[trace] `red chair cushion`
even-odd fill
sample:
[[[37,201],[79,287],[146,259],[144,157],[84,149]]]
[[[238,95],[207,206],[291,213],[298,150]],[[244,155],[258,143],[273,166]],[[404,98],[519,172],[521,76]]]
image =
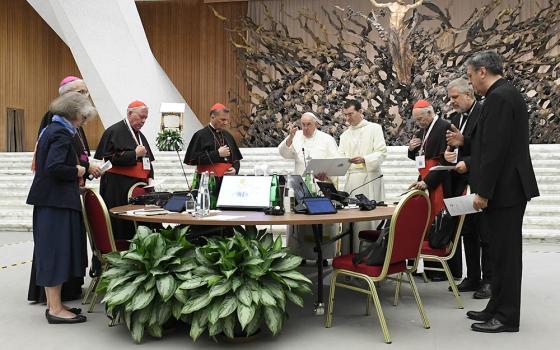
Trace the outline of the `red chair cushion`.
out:
[[[124,251],[129,250],[130,242],[129,242],[126,240],[115,240],[115,244],[117,251]]]
[[[369,241],[376,241],[379,237],[381,233],[381,231],[379,230],[361,230],[358,235],[359,239]]]
[[[336,257],[333,260],[332,266],[336,269],[341,269],[359,273],[367,275],[372,277],[376,277],[380,275],[383,267],[382,265],[371,266],[364,264],[353,265],[352,260],[355,254],[349,254]],[[406,261],[401,261],[390,265],[387,274],[392,274],[402,272],[406,270]]]
[[[421,254],[428,255],[432,255],[440,257],[444,257],[448,255],[448,249],[446,248],[440,249],[436,249],[429,246],[429,242],[424,240],[422,246],[421,250]]]

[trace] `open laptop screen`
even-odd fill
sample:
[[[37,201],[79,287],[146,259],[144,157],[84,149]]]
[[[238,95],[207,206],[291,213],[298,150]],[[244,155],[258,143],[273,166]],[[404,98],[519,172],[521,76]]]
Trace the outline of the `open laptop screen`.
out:
[[[288,178],[288,182],[290,187],[294,189],[295,197],[295,199],[298,204],[303,203],[303,198],[312,197],[312,196],[309,190],[305,184],[303,179],[302,176],[298,175],[289,175]]]
[[[264,209],[269,207],[270,203],[270,189],[272,176],[225,176],[224,175],[216,207],[226,209]]]

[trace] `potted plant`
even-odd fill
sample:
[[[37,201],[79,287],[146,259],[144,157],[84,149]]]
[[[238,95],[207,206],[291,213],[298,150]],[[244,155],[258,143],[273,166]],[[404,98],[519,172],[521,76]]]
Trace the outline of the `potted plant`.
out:
[[[183,146],[183,140],[181,134],[181,132],[177,129],[168,128],[160,131],[156,139],[156,144],[157,148],[161,151],[181,151]]]
[[[162,327],[172,316],[179,320],[184,304],[174,296],[178,285],[190,278],[191,272],[185,272],[195,266],[193,246],[185,238],[186,227],[151,231],[148,227],[140,226],[131,242],[129,251],[108,254],[107,259],[111,266],[102,276],[98,290],[106,294],[102,302],[106,304],[106,314],[114,320],[124,319],[133,339],[137,343],[141,342],[145,330],[154,337],[162,337]]]
[[[222,333],[229,338],[235,338],[235,329],[239,328],[243,335],[249,336],[255,333],[264,322],[274,336],[280,331],[287,316],[286,305],[287,300],[303,307],[302,295],[311,292],[310,286],[311,281],[295,269],[302,263],[302,258],[292,255],[284,248],[280,236],[275,241],[271,235],[264,230],[257,232],[256,227],[248,227],[247,230],[238,227],[234,236],[225,238],[209,238],[206,244],[195,249],[195,257],[189,271],[193,276],[179,285],[175,293],[176,299],[185,301],[181,313],[187,316],[191,324],[190,337],[195,340],[207,330],[212,337]]]

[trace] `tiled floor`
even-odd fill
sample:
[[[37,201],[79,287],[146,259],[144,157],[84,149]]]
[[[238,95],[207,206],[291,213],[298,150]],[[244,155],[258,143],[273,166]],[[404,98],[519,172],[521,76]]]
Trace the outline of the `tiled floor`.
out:
[[[521,329],[519,333],[499,334],[481,334],[470,331],[470,322],[465,316],[466,310],[481,310],[486,302],[472,299],[472,293],[463,293],[465,310],[457,310],[454,299],[444,283],[425,283],[418,281],[419,290],[431,324],[431,329],[427,330],[423,328],[414,300],[408,288],[404,287],[400,304],[397,308],[392,306],[393,285],[389,283],[383,286],[380,293],[385,314],[393,341],[392,345],[385,345],[376,316],[365,317],[365,298],[350,291],[337,290],[333,327],[327,330],[323,325],[324,318],[312,315],[313,296],[308,296],[305,309],[290,307],[290,317],[279,336],[273,338],[264,330],[256,341],[245,344],[216,343],[205,337],[194,343],[188,338],[186,329],[179,330],[158,341],[147,337],[139,347],[133,343],[124,326],[107,328],[108,320],[104,315],[102,306],[98,306],[95,313],[88,315],[88,323],[76,325],[48,325],[44,317],[44,307],[40,305],[28,305],[26,298],[32,250],[32,237],[30,233],[0,233],[0,301],[3,309],[0,315],[0,337],[2,349],[24,349],[40,346],[42,350],[75,348],[84,349],[220,349],[224,348],[269,349],[361,349],[383,347],[387,349],[463,349],[473,350],[483,348],[520,349],[551,349],[560,347],[560,292],[560,276],[557,271],[560,261],[560,243],[528,241],[524,245],[524,267]],[[312,273],[312,267],[305,267],[303,273]],[[78,307],[78,302],[69,304]]]

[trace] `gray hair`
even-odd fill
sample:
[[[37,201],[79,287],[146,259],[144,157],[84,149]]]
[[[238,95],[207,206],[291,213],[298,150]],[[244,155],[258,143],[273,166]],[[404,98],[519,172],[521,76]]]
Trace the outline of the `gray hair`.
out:
[[[467,60],[466,65],[471,67],[477,71],[483,67],[495,75],[503,75],[503,66],[504,62],[503,57],[494,51],[488,50],[476,53]]]
[[[129,112],[137,112],[144,109],[148,109],[148,106],[139,106],[137,107],[127,108],[127,115],[128,113]]]
[[[58,91],[60,96],[65,94],[71,91],[74,89],[76,84],[82,82],[80,83],[84,83],[82,79],[77,79],[68,83],[61,86],[60,86]]]
[[[87,119],[97,115],[97,111],[89,99],[85,96],[77,92],[70,92],[58,97],[52,101],[49,107],[49,111],[53,114],[63,117],[70,121],[74,121],[81,117]]]
[[[323,123],[314,113],[310,112],[306,112],[301,115],[300,119],[304,117],[304,116],[308,116],[312,118],[315,122],[317,124],[321,126]]]
[[[430,106],[420,108],[416,108],[414,109],[419,110],[423,113],[431,112],[430,113],[431,115],[435,115],[435,112],[433,106],[430,105]]]
[[[463,78],[458,78],[453,80],[448,84],[447,88],[448,90],[453,89],[457,89],[460,93],[470,95],[468,96],[474,97],[474,91],[472,86],[469,82],[469,81]]]

